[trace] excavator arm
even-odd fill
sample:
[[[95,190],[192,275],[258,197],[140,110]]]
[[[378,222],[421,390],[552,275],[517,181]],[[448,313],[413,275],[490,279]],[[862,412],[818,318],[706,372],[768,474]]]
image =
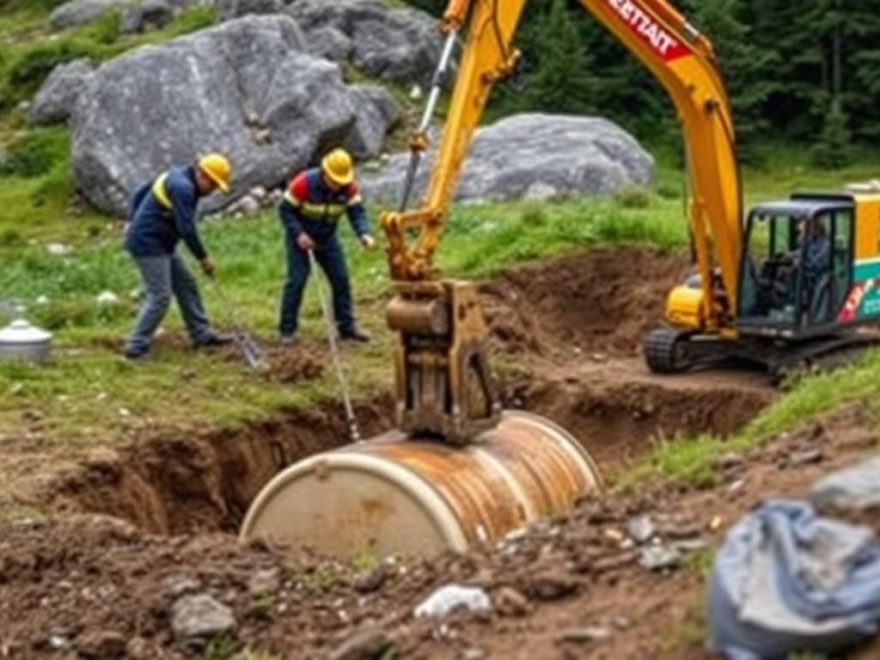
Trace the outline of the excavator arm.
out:
[[[489,376],[483,344],[485,330],[472,284],[436,281],[433,259],[461,169],[475,131],[496,81],[511,73],[519,56],[512,43],[527,0],[451,0],[440,25],[447,39],[422,122],[410,140],[411,160],[400,209],[380,217],[389,245],[389,265],[399,293],[388,309],[389,325],[402,334],[397,361],[399,420],[405,431],[434,433],[463,441],[497,419],[499,408]],[[731,110],[710,42],[665,0],[579,0],[580,4],[650,70],[671,97],[683,129],[687,154],[689,187],[688,218],[702,290],[691,320],[695,329],[730,332],[738,293],[742,203]],[[427,130],[445,79],[457,33],[467,25],[467,40],[459,66],[458,75],[423,206],[406,209],[419,162],[428,145]],[[469,405],[475,383],[479,404]],[[720,271],[720,284],[713,275]]]

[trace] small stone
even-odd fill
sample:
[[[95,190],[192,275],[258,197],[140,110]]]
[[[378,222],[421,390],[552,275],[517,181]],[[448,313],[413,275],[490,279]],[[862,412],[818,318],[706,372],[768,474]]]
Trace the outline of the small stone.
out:
[[[184,596],[176,601],[172,608],[171,622],[173,631],[179,639],[187,641],[207,638],[229,632],[235,628],[236,622],[231,609],[206,594]]]
[[[679,551],[672,547],[659,545],[647,547],[642,549],[640,562],[643,567],[649,570],[656,571],[674,568],[680,564],[681,560],[681,555]]]
[[[783,460],[784,467],[797,467],[810,464],[814,464],[823,461],[824,454],[821,448],[815,447],[793,452]]]
[[[810,494],[810,499],[816,506],[827,507],[855,512],[875,509],[880,507],[880,457],[874,457],[829,474],[813,485]]]
[[[355,632],[327,655],[327,660],[373,660],[384,655],[390,655],[389,650],[393,647],[393,642],[388,633],[378,627],[369,627]]]
[[[88,658],[118,658],[126,655],[127,641],[123,635],[115,631],[105,630],[85,632],[77,638],[77,645],[79,654]]]
[[[743,488],[746,482],[745,479],[738,479],[730,484],[728,487],[728,493],[732,494],[737,492]]]
[[[629,565],[636,561],[638,555],[633,552],[624,554],[600,558],[593,562],[591,566],[591,570],[597,573],[601,573],[621,568]]]
[[[505,616],[521,616],[527,613],[529,609],[528,599],[522,593],[511,587],[506,586],[501,588],[496,592],[494,600],[495,606],[498,612]]]
[[[362,572],[356,577],[354,585],[355,590],[361,593],[369,593],[374,592],[381,588],[388,576],[388,572],[387,568],[384,564],[381,564],[371,569]]]
[[[729,452],[724,454],[715,461],[716,467],[717,467],[723,470],[728,470],[745,466],[746,462],[742,456],[733,452]]]
[[[603,627],[593,626],[584,626],[565,630],[556,638],[561,642],[584,643],[589,643],[606,639],[610,637],[612,633],[609,629]]]
[[[46,244],[46,249],[50,255],[55,256],[66,256],[72,253],[73,250],[71,246],[56,242],[53,242]]]
[[[196,592],[201,588],[201,584],[197,579],[187,576],[172,576],[163,581],[162,589],[164,594],[171,599],[175,599],[186,594]]]
[[[138,636],[133,638],[127,643],[125,651],[126,655],[132,660],[150,660],[159,656],[160,651],[153,646],[147,639]]]
[[[118,295],[111,291],[105,290],[100,293],[96,298],[96,301],[99,306],[109,306],[117,304],[119,301]]]
[[[620,630],[624,630],[630,628],[632,625],[632,621],[625,617],[617,616],[612,618],[612,623],[614,627]]]
[[[691,539],[689,540],[682,540],[671,543],[670,547],[675,550],[681,553],[689,553],[704,550],[708,547],[708,543],[702,539]]]
[[[483,660],[488,656],[484,650],[477,648],[469,648],[464,650],[461,656],[462,660]]]
[[[632,519],[627,524],[627,532],[632,539],[637,543],[642,544],[647,542],[655,535],[656,529],[654,523],[649,515],[643,515]]]
[[[491,611],[491,602],[487,593],[481,588],[451,584],[439,588],[417,606],[414,611],[416,618],[444,616],[458,609],[466,609],[475,613]]]
[[[603,531],[603,535],[608,539],[617,543],[621,541],[625,538],[623,533],[618,530],[614,528],[608,528]]]
[[[277,592],[281,586],[281,574],[279,568],[271,568],[256,572],[250,579],[248,583],[248,590],[251,596],[257,597]]]
[[[530,578],[527,584],[526,592],[530,597],[541,600],[555,600],[566,596],[574,592],[578,589],[579,585],[578,581],[563,572],[554,570],[549,570]]]
[[[253,215],[259,212],[261,207],[260,202],[250,195],[246,195],[238,201],[235,206],[235,209],[246,215]]]

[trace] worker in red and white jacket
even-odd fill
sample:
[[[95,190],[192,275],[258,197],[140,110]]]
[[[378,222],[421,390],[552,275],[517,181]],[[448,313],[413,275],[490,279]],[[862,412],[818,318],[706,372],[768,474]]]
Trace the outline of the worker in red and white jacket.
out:
[[[329,279],[333,293],[333,308],[340,339],[368,342],[370,337],[357,326],[353,313],[350,283],[343,250],[336,235],[338,219],[345,213],[359,241],[367,250],[376,244],[369,232],[369,223],[360,192],[354,176],[354,168],[351,156],[344,149],[335,149],[324,157],[319,168],[308,169],[294,176],[279,206],[279,214],[284,227],[287,264],[287,279],[283,290],[279,328],[282,345],[293,344],[298,327],[298,317],[303,293],[310,271],[310,261],[308,253],[312,252]]]

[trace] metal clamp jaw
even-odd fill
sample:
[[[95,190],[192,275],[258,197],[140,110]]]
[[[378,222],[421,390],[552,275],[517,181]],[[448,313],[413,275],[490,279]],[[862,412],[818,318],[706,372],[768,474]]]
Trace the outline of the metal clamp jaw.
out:
[[[387,308],[387,321],[392,330],[400,332],[400,340],[395,361],[397,390],[397,415],[400,428],[408,434],[434,435],[451,444],[465,445],[500,421],[501,407],[489,368],[485,343],[487,333],[474,283],[445,280],[430,282],[405,282],[397,284],[397,294]]]

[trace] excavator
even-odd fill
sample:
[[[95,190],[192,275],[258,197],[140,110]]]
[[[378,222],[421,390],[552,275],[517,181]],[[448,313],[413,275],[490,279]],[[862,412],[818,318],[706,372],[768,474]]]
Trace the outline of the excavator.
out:
[[[465,156],[494,85],[514,72],[520,55],[512,44],[527,0],[450,0],[440,24],[446,39],[421,121],[410,140],[411,155],[399,209],[381,215],[396,294],[387,308],[387,324],[400,335],[395,360],[397,429],[370,441],[307,459],[277,475],[256,499],[242,527],[242,538],[270,538],[289,545],[313,544],[330,551],[351,552],[356,548],[426,554],[492,541],[543,516],[565,512],[573,502],[601,487],[599,475],[583,446],[549,420],[501,408],[488,363],[485,327],[474,283],[439,279],[433,260]],[[673,373],[731,358],[753,361],[777,373],[875,339],[857,327],[880,318],[880,192],[795,193],[787,200],[761,203],[745,213],[731,108],[711,42],[666,0],[578,0],[580,4],[641,62],[664,87],[676,109],[684,133],[688,184],[687,217],[694,259],[692,273],[668,294],[664,323],[648,334],[643,349],[648,368],[657,373]],[[429,146],[428,129],[450,75],[455,46],[464,31],[466,41],[423,205],[408,209],[417,170]]]

